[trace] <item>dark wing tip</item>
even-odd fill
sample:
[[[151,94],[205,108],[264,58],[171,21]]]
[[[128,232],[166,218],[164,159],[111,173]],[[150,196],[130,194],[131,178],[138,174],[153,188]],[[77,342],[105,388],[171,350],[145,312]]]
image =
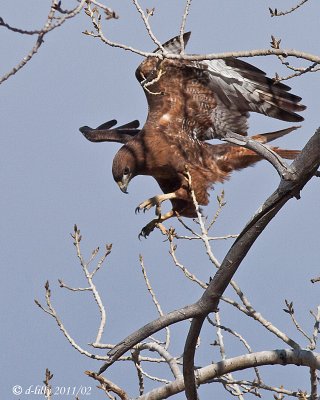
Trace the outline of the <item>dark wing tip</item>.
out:
[[[109,129],[117,124],[117,120],[113,119],[114,120],[110,120],[98,126],[96,129]]]
[[[130,140],[136,135],[139,134],[140,130],[136,128],[138,128],[140,124],[138,120],[135,120],[121,126],[114,128],[113,127],[117,124],[117,120],[111,120],[102,124],[95,129],[88,126],[84,126],[78,129],[84,135],[86,139],[92,142],[111,142],[126,143]]]
[[[84,136],[87,132],[88,132],[92,130],[92,128],[88,126],[82,126],[84,127],[80,127],[79,130]]]
[[[294,116],[293,119],[288,121],[289,122],[300,122],[304,121],[304,117],[303,117],[298,114],[294,113],[293,116]]]
[[[139,127],[140,125],[140,124],[139,120],[134,120],[126,124],[120,126],[116,129],[135,129]]]
[[[82,126],[84,127],[80,127],[79,130],[84,136],[86,139],[92,142],[95,142],[95,136],[94,132],[95,130],[88,126]]]

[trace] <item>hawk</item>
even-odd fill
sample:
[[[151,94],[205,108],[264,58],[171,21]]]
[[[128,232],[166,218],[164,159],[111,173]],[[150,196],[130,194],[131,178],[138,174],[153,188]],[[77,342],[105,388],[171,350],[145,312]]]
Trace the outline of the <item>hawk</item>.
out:
[[[111,120],[94,129],[86,126],[79,129],[87,139],[93,142],[111,141],[124,144],[114,157],[112,169],[113,177],[122,192],[127,193],[128,184],[135,176],[142,175],[153,176],[164,193],[150,198],[139,205],[135,211],[145,211],[155,206],[156,217],[139,233],[146,238],[156,226],[164,230],[162,222],[176,215],[193,218],[197,216],[190,190],[190,180],[186,176],[186,168],[191,179],[194,194],[199,205],[207,205],[209,201],[209,190],[215,182],[222,182],[227,179],[232,171],[250,166],[263,158],[247,148],[230,144],[211,145],[208,140],[223,137],[226,132],[247,136],[249,111],[290,122],[298,122],[304,119],[296,113],[302,111],[307,107],[299,103],[301,98],[289,92],[292,88],[282,83],[276,83],[261,70],[244,61],[234,58],[199,61],[151,57],[147,57],[136,70],[136,77],[145,91],[149,109],[146,123],[140,131],[138,120],[115,128],[117,121]],[[297,128],[293,127],[279,131],[252,136],[256,141],[267,143],[288,133]],[[181,49],[179,37],[175,37],[162,45],[168,53],[179,54]],[[294,159],[299,151],[270,148],[283,158]],[[171,200],[172,210],[164,214],[161,213],[161,203],[166,200]],[[186,45],[191,33],[184,33],[183,41]]]

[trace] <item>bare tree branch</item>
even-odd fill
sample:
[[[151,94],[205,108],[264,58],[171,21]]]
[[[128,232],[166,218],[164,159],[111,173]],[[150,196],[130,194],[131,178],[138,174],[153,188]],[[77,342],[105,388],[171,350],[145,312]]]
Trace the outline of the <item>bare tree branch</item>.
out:
[[[99,293],[93,281],[93,277],[101,267],[106,258],[111,252],[112,245],[106,245],[105,252],[92,272],[89,272],[88,266],[96,257],[99,251],[99,247],[92,251],[91,256],[88,262],[85,262],[80,249],[80,244],[82,237],[78,228],[77,225],[74,225],[74,231],[71,235],[74,241],[74,245],[76,248],[77,255],[84,274],[89,286],[85,288],[72,288],[64,283],[61,279],[59,279],[60,287],[76,292],[81,291],[88,291],[92,292],[93,297],[98,307],[100,314],[100,323],[94,345],[93,347],[98,347],[102,337],[106,323],[106,311]],[[73,348],[82,354],[90,358],[95,359],[106,360],[105,356],[96,355],[82,348],[73,338],[69,333],[55,309],[51,301],[51,292],[48,280],[45,285],[45,296],[47,305],[47,309],[37,300],[34,301],[42,310],[54,318],[58,326]]]
[[[270,7],[269,9],[271,17],[274,17],[287,15],[293,12],[309,1],[310,0],[301,0],[297,5],[286,11],[280,11],[280,12],[276,9],[272,10]]]
[[[153,33],[150,25],[148,19],[142,9],[138,1],[139,0],[132,0],[137,10],[140,14],[143,21],[146,29],[150,37],[153,41],[158,47],[161,51],[163,53],[165,53],[165,51],[160,41],[155,37],[154,33]]]
[[[222,330],[223,329],[221,325],[220,314],[221,313],[217,312],[215,314],[216,324],[212,324],[216,326],[217,343],[219,347],[220,350],[221,360],[225,360],[227,359],[224,341],[223,337]],[[230,384],[230,388],[229,390],[229,385],[225,385],[226,390],[230,392],[232,395],[236,396],[240,399],[238,400],[243,400],[244,398],[240,388],[238,384]],[[227,376],[228,379],[233,380],[232,374],[230,372]],[[236,336],[241,338],[240,340],[245,343],[243,339],[240,335]],[[209,316],[207,316],[207,320],[210,321]],[[233,332],[230,329],[229,332]]]
[[[219,330],[223,330],[238,338],[248,351],[250,353],[252,353],[253,352],[249,344],[239,333],[232,329],[224,326],[222,325],[220,325],[220,319],[218,324],[218,320],[216,317],[217,322],[215,323],[208,315],[207,318],[208,322],[214,326],[215,326],[220,329]],[[262,380],[260,376],[259,371],[257,368],[254,368],[255,370],[256,377],[258,381],[258,382],[262,382]],[[216,331],[218,336],[218,332],[220,331]],[[214,314],[217,315],[218,313]],[[224,359],[226,358],[225,356]]]
[[[319,370],[320,368],[320,355],[313,352],[300,349],[302,350],[273,350],[254,353],[232,358],[201,368],[196,371],[196,384],[199,385],[210,382],[214,378],[219,377],[228,373],[264,365],[300,365]],[[158,400],[167,398],[185,390],[185,387],[183,377],[181,377],[169,384],[152,390],[144,395],[139,397],[137,400]]]
[[[290,172],[295,178],[289,181],[282,179],[278,188],[265,202],[239,236],[229,251],[219,269],[201,298],[198,302],[204,313],[208,313],[216,310],[221,296],[226,288],[243,259],[255,241],[267,225],[286,203],[291,197],[298,197],[300,192],[304,186],[314,175],[320,164],[320,127],[316,132],[301,152],[294,161],[290,167]],[[204,319],[203,315],[195,317],[192,323],[186,341],[184,355],[184,377],[186,382],[186,395],[188,400],[196,400],[197,396],[196,389],[196,384],[194,376],[194,360],[195,344],[200,332]]]
[[[95,373],[90,371],[86,371],[85,373],[90,377],[91,377],[96,380],[101,384],[101,388],[106,392],[112,392],[119,396],[121,400],[128,400],[130,399],[128,395],[124,390],[114,383],[102,376],[100,376]]]
[[[310,368],[310,374],[311,388],[311,392],[310,399],[313,400],[317,400],[318,398],[317,390],[318,382],[317,373],[316,369],[312,368]]]
[[[220,59],[232,57],[240,58],[241,57],[253,57],[268,56],[272,55],[286,57],[292,57],[309,61],[314,64],[312,68],[314,68],[316,64],[320,64],[320,57],[316,55],[293,49],[283,49],[279,48],[259,49],[239,51],[234,51],[219,53],[211,53],[198,55],[194,54],[190,55],[184,54],[184,50],[179,54],[173,54],[165,52],[165,58],[172,59],[180,59],[192,61],[198,61]],[[162,52],[152,53],[154,52],[148,52],[120,43],[114,42],[108,39],[104,34],[101,27],[101,17],[97,9],[92,9],[89,2],[86,12],[91,18],[96,33],[87,31],[83,33],[96,38],[100,38],[108,46],[121,48],[127,50],[145,57],[155,57],[161,59],[164,57],[164,52],[161,43],[153,34],[147,18],[141,8],[137,0],[133,0],[134,4],[141,15],[146,27],[148,33],[151,38],[157,45]],[[187,0],[186,6],[180,30],[180,35],[184,29],[185,19],[186,19],[191,1]]]
[[[186,0],[186,3],[182,19],[180,30],[180,54],[183,55],[184,53],[185,46],[183,36],[185,32],[185,28],[186,22],[188,16],[191,3],[192,0]]]
[[[150,282],[147,275],[142,255],[140,255],[139,258],[140,263],[142,270],[143,276],[148,290],[152,298],[152,300],[160,316],[163,316],[164,314],[160,305],[151,286]],[[170,331],[168,327],[165,328],[166,332],[165,349],[169,349],[168,348],[170,344]]]
[[[310,350],[314,350],[316,347],[316,343],[317,345],[319,331],[320,321],[320,305],[318,305],[317,310],[317,314],[314,314],[313,311],[310,311],[311,315],[313,316],[315,320],[313,332],[312,337],[312,342],[310,346],[309,347]]]
[[[27,55],[14,67],[10,71],[0,78],[0,84],[15,74],[28,63],[31,59],[38,51],[44,40],[44,36],[49,32],[61,26],[65,22],[79,13],[82,9],[84,5],[86,0],[81,0],[79,5],[72,10],[68,11],[64,16],[54,20],[54,15],[57,10],[59,2],[58,0],[52,0],[51,7],[48,15],[47,20],[44,26],[41,30],[32,32],[33,31],[27,31],[19,30],[16,28],[10,28],[16,32],[28,34],[38,34],[37,40],[33,47]],[[9,24],[1,24],[5,26],[9,29]],[[1,18],[0,25],[3,20]]]
[[[138,344],[135,348],[140,351],[145,350],[153,351],[158,353],[166,362],[170,368],[171,371],[174,377],[176,378],[182,375],[182,373],[178,365],[176,358],[173,357],[167,350],[167,349],[160,345],[156,343],[152,342],[148,343],[144,343]]]
[[[45,397],[47,400],[51,400],[52,398],[52,387],[50,383],[50,381],[53,377],[53,375],[48,368],[46,368],[45,375],[45,379],[43,382],[45,385]]]

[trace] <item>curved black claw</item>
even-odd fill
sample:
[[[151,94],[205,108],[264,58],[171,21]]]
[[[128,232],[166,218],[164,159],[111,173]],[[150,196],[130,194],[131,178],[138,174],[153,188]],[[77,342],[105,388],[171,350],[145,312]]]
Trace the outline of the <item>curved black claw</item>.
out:
[[[155,228],[156,227],[158,222],[154,220],[153,220],[150,222],[144,227],[142,229],[138,236],[139,240],[141,240],[141,236],[142,237],[146,239]]]
[[[135,214],[137,214],[141,212],[142,210],[144,214],[145,212],[149,209],[145,207],[141,207],[141,205],[140,205],[136,207],[135,210]]]
[[[146,239],[155,228],[158,228],[161,232],[164,235],[168,236],[168,232],[167,230],[161,222],[161,220],[157,219],[155,219],[150,222],[143,228],[138,236],[139,240],[141,240],[141,236],[142,237]]]

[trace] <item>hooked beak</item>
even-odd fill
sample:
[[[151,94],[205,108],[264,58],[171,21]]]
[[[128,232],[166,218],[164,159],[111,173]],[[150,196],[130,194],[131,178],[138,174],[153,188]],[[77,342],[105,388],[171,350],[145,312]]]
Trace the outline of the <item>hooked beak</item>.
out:
[[[122,180],[117,182],[118,185],[120,189],[123,193],[128,194],[127,188],[131,179],[131,175],[127,175],[123,177]]]

